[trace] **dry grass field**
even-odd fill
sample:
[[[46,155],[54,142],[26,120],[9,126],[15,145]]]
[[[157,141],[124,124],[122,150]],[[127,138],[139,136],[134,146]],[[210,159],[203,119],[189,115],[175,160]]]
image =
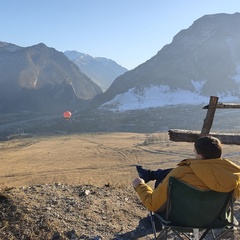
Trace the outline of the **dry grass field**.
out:
[[[137,176],[135,165],[139,164],[152,169],[174,167],[181,159],[193,157],[193,143],[182,143],[169,141],[167,133],[157,133],[153,135],[134,133],[94,133],[82,134],[39,136],[15,139],[0,143],[0,203],[3,210],[0,214],[0,239],[124,239],[152,239],[150,226],[145,217],[148,213],[139,201],[131,185],[132,180]],[[240,165],[240,147],[236,145],[224,145],[223,155],[234,162]],[[236,206],[238,214],[239,203],[237,201]]]

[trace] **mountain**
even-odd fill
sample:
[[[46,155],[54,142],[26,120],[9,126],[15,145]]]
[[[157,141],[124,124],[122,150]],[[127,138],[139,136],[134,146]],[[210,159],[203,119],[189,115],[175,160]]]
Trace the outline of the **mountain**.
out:
[[[201,108],[208,104],[210,95],[219,96],[219,102],[240,102],[240,13],[226,14],[220,14],[206,15],[196,20],[190,27],[179,32],[174,37],[171,43],[166,45],[154,56],[134,69],[126,72],[116,78],[109,88],[103,94],[100,88],[81,72],[78,67],[63,54],[42,44],[26,48],[22,48],[12,44],[0,43],[0,113],[1,117],[0,132],[5,134],[20,132],[20,134],[39,132],[111,132],[154,132],[177,128],[200,130],[207,112]],[[216,111],[214,118],[213,130],[221,131],[225,129],[239,132],[240,127],[238,121],[240,114],[239,109],[224,109]],[[51,116],[25,112],[19,116],[7,115],[1,115],[5,105],[14,110],[44,110],[48,109],[58,111],[64,108],[70,110],[68,106],[74,106],[74,110],[71,119],[67,121],[63,118],[62,113]],[[81,89],[85,84],[90,88]],[[80,89],[76,88],[76,81],[79,85]]]
[[[69,50],[64,52],[65,55],[79,67],[80,71],[84,73],[86,75],[99,86],[100,86],[103,91],[106,91],[115,79],[119,76],[128,71],[127,69],[121,66],[114,61],[113,60],[101,57],[93,57],[87,54],[82,53],[75,51],[69,51]]]
[[[20,47],[10,43],[0,42],[0,110],[5,112],[29,110],[38,111],[52,111],[52,112],[65,109],[68,107],[72,108],[74,104],[79,107],[83,104],[102,92],[102,90],[92,80],[79,70],[79,68],[62,53],[41,43],[30,47]]]
[[[97,96],[91,103],[91,107],[94,108],[101,106],[102,109],[106,109],[122,111],[137,109],[144,109],[154,107],[169,106],[179,104],[208,104],[210,95],[218,96],[220,102],[227,101],[240,102],[240,13],[230,14],[219,13],[221,14],[206,15],[196,20],[190,27],[179,32],[173,39],[171,43],[163,47],[157,54],[147,61],[134,69],[125,73],[117,78],[106,92]]]

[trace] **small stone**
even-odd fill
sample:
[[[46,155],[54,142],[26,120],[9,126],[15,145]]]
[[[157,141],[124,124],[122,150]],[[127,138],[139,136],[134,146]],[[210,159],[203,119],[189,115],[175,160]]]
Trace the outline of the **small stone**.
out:
[[[94,240],[102,240],[102,237],[101,236],[98,236],[94,237]]]
[[[85,190],[85,194],[87,197],[90,193],[90,190]]]

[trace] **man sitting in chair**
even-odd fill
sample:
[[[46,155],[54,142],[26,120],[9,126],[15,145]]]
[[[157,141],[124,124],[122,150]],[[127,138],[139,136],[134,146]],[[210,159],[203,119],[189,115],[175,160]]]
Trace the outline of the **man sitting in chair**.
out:
[[[194,144],[195,159],[186,159],[180,162],[176,168],[166,170],[166,171],[160,169],[156,171],[152,171],[144,169],[140,166],[137,167],[140,177],[136,178],[132,183],[141,201],[148,210],[155,212],[160,212],[165,211],[166,207],[168,182],[170,176],[177,178],[199,189],[210,189],[219,192],[229,192],[234,190],[234,199],[240,198],[240,167],[228,160],[221,158],[222,152],[222,147],[221,143],[217,138],[209,136],[199,137]],[[158,184],[154,190],[150,186],[145,183],[151,180],[155,180]],[[162,179],[158,179],[159,176]]]

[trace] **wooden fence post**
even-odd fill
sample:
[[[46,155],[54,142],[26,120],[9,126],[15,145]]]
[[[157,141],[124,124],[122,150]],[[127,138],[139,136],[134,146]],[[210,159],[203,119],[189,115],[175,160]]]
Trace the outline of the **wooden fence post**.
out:
[[[205,136],[208,135],[212,126],[215,112],[218,102],[218,97],[214,96],[211,96],[210,99],[208,109],[206,116],[205,120],[204,118],[204,123],[200,134],[201,136]]]

